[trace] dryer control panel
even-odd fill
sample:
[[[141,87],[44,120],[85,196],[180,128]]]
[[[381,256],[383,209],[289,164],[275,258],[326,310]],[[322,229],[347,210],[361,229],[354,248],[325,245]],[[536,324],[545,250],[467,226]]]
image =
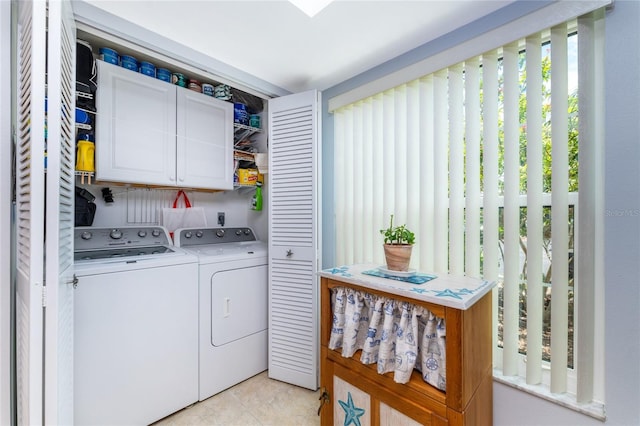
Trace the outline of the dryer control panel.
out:
[[[241,227],[239,228],[188,228],[177,230],[174,236],[176,246],[184,247],[197,245],[247,242],[258,241],[252,229],[247,227]]]

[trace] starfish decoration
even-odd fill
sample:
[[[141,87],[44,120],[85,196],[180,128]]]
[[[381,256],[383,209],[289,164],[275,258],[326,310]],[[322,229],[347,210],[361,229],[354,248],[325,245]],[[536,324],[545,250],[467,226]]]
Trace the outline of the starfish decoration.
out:
[[[418,293],[418,294],[422,294],[428,291],[429,290],[419,288],[415,288],[415,287],[410,290],[410,291]]]
[[[353,275],[348,272],[349,267],[345,266],[340,266],[342,267],[326,269],[328,270],[325,271],[335,275],[340,275],[346,277],[350,277]]]
[[[361,426],[360,417],[365,414],[365,409],[355,407],[353,402],[351,393],[348,391],[348,399],[346,403],[344,401],[338,400],[338,401],[342,408],[345,412],[344,426],[348,426],[352,424],[355,426]]]
[[[462,299],[460,296],[453,291],[449,289],[444,289],[446,290],[438,291],[437,290],[436,296],[440,297],[444,297],[448,296],[451,297],[458,299]]]

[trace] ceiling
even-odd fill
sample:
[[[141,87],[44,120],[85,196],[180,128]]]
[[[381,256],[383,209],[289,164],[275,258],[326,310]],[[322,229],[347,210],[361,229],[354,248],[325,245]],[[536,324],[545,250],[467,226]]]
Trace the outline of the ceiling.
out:
[[[326,89],[505,6],[515,0],[434,0],[392,1],[336,0],[313,17],[308,16],[288,1],[154,0],[84,0],[90,4],[198,51],[288,91],[298,92],[313,88],[321,90]]]

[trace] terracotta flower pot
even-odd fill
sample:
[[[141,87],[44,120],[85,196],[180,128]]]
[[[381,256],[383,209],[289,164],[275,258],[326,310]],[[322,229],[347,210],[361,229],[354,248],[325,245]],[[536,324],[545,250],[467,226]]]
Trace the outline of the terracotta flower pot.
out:
[[[408,271],[412,249],[413,245],[407,244],[383,244],[387,264],[386,268],[390,270],[401,271]]]

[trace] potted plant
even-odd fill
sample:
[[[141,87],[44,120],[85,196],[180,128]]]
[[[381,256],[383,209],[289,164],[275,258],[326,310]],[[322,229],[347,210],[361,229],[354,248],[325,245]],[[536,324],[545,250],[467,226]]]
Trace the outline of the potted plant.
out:
[[[399,271],[408,271],[413,244],[415,243],[415,236],[413,232],[406,228],[407,225],[393,226],[393,213],[390,218],[390,223],[388,228],[379,230],[384,237],[384,251],[387,264],[386,268],[390,270]]]

